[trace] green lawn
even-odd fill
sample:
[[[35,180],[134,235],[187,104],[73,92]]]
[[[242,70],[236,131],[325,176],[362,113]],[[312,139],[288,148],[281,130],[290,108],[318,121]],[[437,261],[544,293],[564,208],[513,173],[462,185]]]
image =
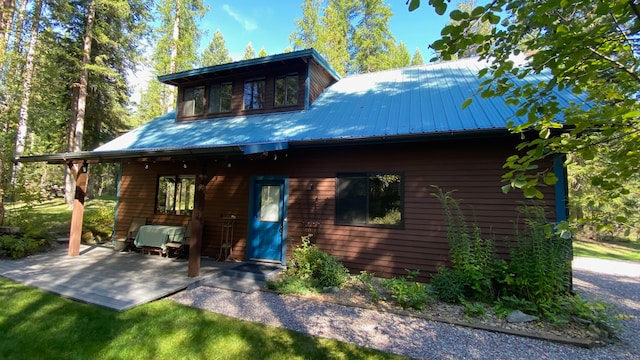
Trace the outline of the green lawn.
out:
[[[594,257],[598,258],[611,259],[625,260],[640,261],[640,242],[621,242],[587,241],[576,239],[573,243],[574,256]]]
[[[45,292],[18,284],[0,277],[0,354],[1,359],[337,359],[400,359],[404,358],[341,342],[313,337],[292,331],[244,321],[180,305],[168,300],[162,300],[141,306],[125,312],[117,312],[92,305],[79,303]]]

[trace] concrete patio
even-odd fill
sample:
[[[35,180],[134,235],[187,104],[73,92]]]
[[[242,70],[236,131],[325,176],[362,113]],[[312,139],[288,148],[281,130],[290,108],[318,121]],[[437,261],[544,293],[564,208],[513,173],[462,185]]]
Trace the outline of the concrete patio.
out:
[[[61,245],[51,251],[34,255],[18,260],[0,260],[0,276],[75,300],[94,304],[121,311],[164,297],[209,279],[225,270],[242,265],[238,262],[218,262],[213,259],[201,258],[200,277],[191,278],[187,276],[188,264],[186,260],[139,254],[134,252],[115,252],[110,247],[81,245],[80,256],[73,257],[67,256],[67,246]]]

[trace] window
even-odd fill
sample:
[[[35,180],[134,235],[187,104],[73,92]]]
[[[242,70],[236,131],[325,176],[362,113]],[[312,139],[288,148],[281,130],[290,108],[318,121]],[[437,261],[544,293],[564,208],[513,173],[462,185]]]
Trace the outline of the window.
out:
[[[401,174],[387,173],[338,174],[336,181],[336,224],[355,225],[388,226],[400,227],[403,223],[403,199],[402,194],[403,178]]]
[[[232,83],[224,83],[218,84],[211,85],[209,95],[209,104],[208,113],[216,113],[229,112],[231,108],[232,88]]]
[[[197,87],[185,88],[184,90],[182,106],[182,116],[195,116],[203,114],[204,110],[204,100],[205,86],[199,86]]]
[[[298,74],[291,74],[285,76],[277,77],[275,81],[275,97],[274,104],[275,106],[296,105],[298,102]]]
[[[181,175],[177,176],[160,176],[158,179],[156,203],[156,213],[182,215],[187,215],[192,213],[194,205],[195,183],[195,176],[191,175]]]
[[[244,85],[244,110],[255,109],[262,109],[264,105],[265,79],[255,80],[246,81]]]

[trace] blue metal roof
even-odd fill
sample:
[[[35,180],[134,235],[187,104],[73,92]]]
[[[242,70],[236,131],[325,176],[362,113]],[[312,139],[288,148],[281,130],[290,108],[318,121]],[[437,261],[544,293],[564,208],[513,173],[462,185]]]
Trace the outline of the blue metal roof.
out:
[[[443,133],[478,132],[505,129],[508,121],[520,122],[515,116],[515,107],[506,107],[502,98],[484,99],[475,95],[480,81],[477,76],[478,71],[487,66],[474,58],[412,67],[345,77],[326,89],[320,97],[306,110],[278,113],[177,122],[174,112],[163,115],[97,148],[94,152],[151,151],[229,147],[241,147],[245,154],[270,150],[287,149],[290,144],[301,145],[325,141],[342,141],[383,138],[388,139],[425,136]],[[568,91],[559,95],[561,102],[580,101]],[[464,110],[460,106],[468,98],[474,98],[473,103]],[[539,75],[531,81],[540,81]]]

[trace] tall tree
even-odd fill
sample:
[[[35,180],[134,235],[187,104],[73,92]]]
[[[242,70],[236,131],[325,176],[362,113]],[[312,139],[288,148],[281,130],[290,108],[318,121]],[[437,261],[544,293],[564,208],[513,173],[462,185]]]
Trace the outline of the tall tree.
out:
[[[400,42],[392,48],[388,55],[388,63],[386,64],[388,68],[400,68],[409,66],[411,63],[411,56],[404,42]]]
[[[519,146],[520,153],[509,158],[506,163],[505,191],[514,188],[522,189],[526,197],[542,197],[541,192],[535,187],[555,183],[557,179],[551,172],[531,172],[537,160],[559,153],[571,153],[588,162],[601,155],[610,162],[591,177],[591,183],[613,196],[626,193],[625,182],[637,176],[640,170],[640,119],[638,54],[640,49],[640,12],[636,1],[616,0],[592,2],[587,0],[565,1],[545,1],[493,0],[489,4],[477,6],[470,11],[454,10],[449,14],[451,19],[460,22],[447,25],[442,31],[443,37],[431,45],[446,60],[475,46],[481,59],[488,61],[488,67],[479,73],[486,78],[477,92],[482,97],[506,96],[506,105],[515,106],[515,115],[524,120],[524,124],[509,123],[512,132],[538,134],[536,138],[525,141]],[[484,21],[496,25],[488,35],[465,36],[471,27]],[[554,94],[556,90],[570,91],[584,98],[568,104],[560,103]],[[550,77],[534,86],[517,81],[527,75],[544,73]],[[429,0],[439,15],[447,11],[448,0]],[[524,55],[526,61],[516,63],[513,55]],[[420,5],[420,0],[411,0],[410,9]]]
[[[256,57],[255,50],[251,42],[249,42],[246,47],[244,53],[242,60],[247,60],[252,59]]]
[[[295,30],[290,34],[289,39],[295,50],[314,48],[318,46],[319,35],[321,30],[319,16],[322,4],[322,0],[306,0],[301,4],[302,13],[302,17],[295,20]]]
[[[175,108],[174,87],[162,84],[157,80],[157,76],[191,69],[198,64],[197,50],[201,32],[197,26],[198,20],[202,18],[207,10],[202,0],[163,0],[158,3],[156,11],[160,18],[159,25],[153,30],[156,35],[154,39],[155,46],[151,57],[152,79],[142,93],[140,102],[134,117],[136,123],[143,123]]]
[[[314,46],[340,75],[347,74],[350,61],[349,46],[350,42],[349,37],[351,27],[350,21],[352,10],[351,0],[329,0],[327,5],[320,20],[321,26],[318,33],[317,43]]]
[[[389,29],[389,20],[392,15],[391,9],[389,5],[385,4],[384,0],[364,0],[356,3],[356,24],[353,31],[352,40],[353,49],[351,57],[352,61],[352,65],[351,72],[358,73],[363,73],[387,69],[391,67],[389,63],[389,59],[388,55],[394,47],[395,40]]]
[[[222,64],[232,62],[233,60],[230,56],[227,48],[223,34],[217,29],[214,34],[207,48],[203,53],[201,61],[201,66],[205,67],[210,66]]]
[[[35,61],[35,55],[39,32],[41,11],[42,11],[42,0],[35,0],[34,8],[31,19],[31,30],[29,36],[29,43],[26,55],[23,74],[22,89],[22,96],[17,127],[14,150],[14,156],[22,155],[25,149],[25,145],[28,129],[28,119],[29,105],[31,98],[31,87],[34,75]],[[12,174],[11,183],[15,186],[21,167],[20,163],[15,163]]]
[[[413,56],[411,60],[411,64],[412,66],[419,65],[423,65],[424,63],[424,61],[421,53],[418,47],[416,49]]]

